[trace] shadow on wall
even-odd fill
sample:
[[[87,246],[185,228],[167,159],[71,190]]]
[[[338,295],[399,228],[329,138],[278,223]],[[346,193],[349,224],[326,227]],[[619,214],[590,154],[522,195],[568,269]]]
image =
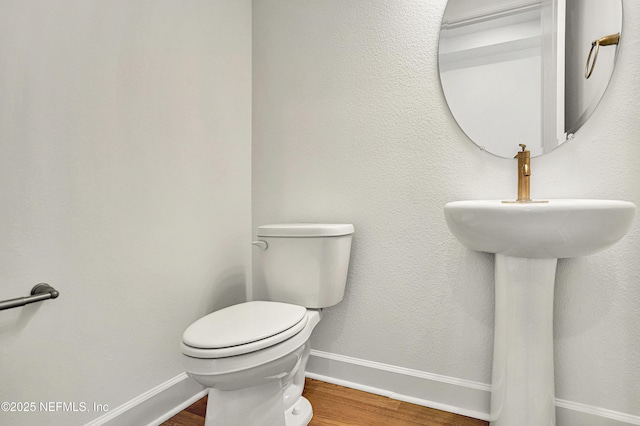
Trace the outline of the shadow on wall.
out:
[[[203,301],[207,312],[213,312],[234,304],[242,303],[247,301],[246,286],[246,277],[244,268],[237,267],[225,270],[220,273],[211,283],[208,287],[209,292],[203,294]]]
[[[557,268],[554,301],[554,335],[556,339],[563,339],[580,335],[594,328],[615,309],[615,299],[618,292],[618,283],[621,278],[611,272],[619,270],[611,264],[613,259],[604,255],[594,255],[588,257],[559,259]]]
[[[495,262],[493,254],[474,251],[466,249],[460,244],[456,242],[450,245],[447,259],[457,259],[456,264],[447,271],[447,279],[455,299],[466,313],[484,326],[492,330],[494,326],[493,310],[494,300],[494,266]],[[490,311],[486,307],[491,307]]]
[[[10,311],[3,311],[4,315],[0,323],[0,337],[7,338],[19,336],[43,304],[39,302],[16,308]]]

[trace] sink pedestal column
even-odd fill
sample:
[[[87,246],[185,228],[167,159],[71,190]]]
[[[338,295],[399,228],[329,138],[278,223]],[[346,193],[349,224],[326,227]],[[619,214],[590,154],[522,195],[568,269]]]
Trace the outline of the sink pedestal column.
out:
[[[492,383],[491,406],[491,426],[555,426],[554,360],[553,343],[553,305],[555,277],[557,258],[522,258],[495,254],[495,326]]]

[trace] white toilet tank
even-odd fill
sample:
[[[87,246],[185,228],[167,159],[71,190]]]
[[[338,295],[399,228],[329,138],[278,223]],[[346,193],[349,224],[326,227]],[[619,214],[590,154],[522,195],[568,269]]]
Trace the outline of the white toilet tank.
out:
[[[352,237],[355,228],[350,224],[277,224],[259,226],[257,232],[258,240],[266,242],[267,248],[259,251],[259,259],[269,300],[294,304],[310,308],[321,308],[335,305],[343,299],[349,263]]]

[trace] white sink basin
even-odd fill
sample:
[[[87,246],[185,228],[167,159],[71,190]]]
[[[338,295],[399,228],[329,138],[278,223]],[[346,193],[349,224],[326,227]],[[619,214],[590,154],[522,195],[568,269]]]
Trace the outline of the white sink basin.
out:
[[[495,319],[490,426],[552,426],[556,425],[555,408],[553,332],[553,300],[557,259],[593,254],[615,243],[629,231],[637,208],[631,202],[604,200],[549,200],[549,203],[503,203],[499,201],[461,201],[447,203],[444,208],[447,223],[454,236],[467,247],[474,250],[495,253]]]
[[[459,201],[447,203],[444,208],[446,222],[453,235],[469,249],[515,257],[534,258],[561,258],[578,257],[593,254],[614,244],[628,232],[632,224],[636,209],[635,204],[625,201],[578,199],[552,199],[547,203],[503,203],[498,200]]]

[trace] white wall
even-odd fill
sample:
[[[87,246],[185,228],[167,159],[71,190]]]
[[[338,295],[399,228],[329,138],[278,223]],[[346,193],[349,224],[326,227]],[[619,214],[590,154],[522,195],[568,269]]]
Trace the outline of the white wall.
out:
[[[467,199],[508,199],[516,196],[515,160],[498,158],[481,151],[465,137],[449,113],[438,82],[437,50],[440,22],[446,1],[312,0],[302,2],[262,0],[253,4],[253,224],[295,221],[353,222],[356,228],[347,293],[343,303],[329,309],[316,330],[312,346],[318,350],[478,382],[490,383],[493,331],[493,257],[464,249],[448,232],[441,208],[447,201]],[[630,234],[616,246],[591,257],[559,261],[555,314],[557,398],[640,416],[640,290],[640,225],[637,220]],[[597,110],[573,141],[532,162],[532,196],[536,198],[607,198],[631,200],[640,206],[640,123],[637,119],[640,59],[640,3],[625,2],[624,33],[617,68],[609,89]]]
[[[158,2],[152,1],[56,1],[0,1],[0,300],[26,295],[36,282],[49,282],[61,292],[58,299],[0,313],[0,401],[107,404],[111,410],[181,373],[178,342],[184,327],[207,312],[244,299],[245,280],[250,262],[251,4],[248,0]],[[101,412],[0,413],[1,425],[80,425],[103,414]]]

